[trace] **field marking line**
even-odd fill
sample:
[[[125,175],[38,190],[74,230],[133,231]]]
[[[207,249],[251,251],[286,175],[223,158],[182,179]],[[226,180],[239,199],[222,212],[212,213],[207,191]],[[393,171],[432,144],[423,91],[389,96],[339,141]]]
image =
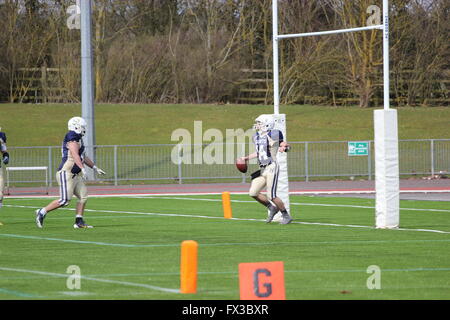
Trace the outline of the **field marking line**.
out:
[[[212,219],[217,219],[224,220],[223,216],[213,216],[195,215],[183,214],[161,213],[142,212],[126,211],[104,210],[89,209],[85,209],[85,212],[97,212],[125,214],[145,215],[154,216],[162,216],[185,217],[191,218]],[[322,226],[345,227],[352,228],[356,228],[377,229],[373,226],[356,225],[348,224],[322,223],[316,222],[311,222],[295,221],[295,220],[290,223],[293,224],[316,225]],[[428,232],[444,234],[450,234],[450,231],[445,231],[430,229],[420,229],[398,228],[391,229],[383,229],[383,230],[406,231]],[[265,219],[243,218],[233,218],[225,220],[246,221],[252,221],[265,222]],[[23,208],[38,209],[41,207],[27,206],[5,205],[3,206]],[[72,208],[59,208],[59,210],[65,210],[76,211]]]
[[[82,244],[88,244],[104,246],[121,247],[131,248],[144,247],[162,247],[173,246],[171,245],[167,245],[163,244],[159,245],[156,244],[152,245],[140,245],[130,244],[112,243],[92,241],[78,240],[67,239],[55,238],[44,237],[25,235],[10,234],[0,233],[0,237],[14,238],[23,239],[38,240],[42,240],[62,242]]]
[[[147,196],[174,196],[207,195],[220,195],[223,191],[203,192],[138,192],[116,193],[99,194],[94,191],[88,196],[93,197],[124,197]],[[289,195],[312,195],[325,194],[330,195],[337,194],[335,195],[352,194],[376,194],[376,189],[322,189],[300,190],[290,190]],[[450,193],[450,188],[444,187],[437,187],[435,188],[402,188],[398,191],[401,193]],[[5,196],[5,198],[53,198],[59,195],[46,195],[14,194]],[[243,194],[248,194],[248,191],[230,191],[230,193],[238,195]],[[115,189],[120,191],[129,190],[139,190],[134,188],[132,189]],[[146,190],[149,188],[141,188]]]
[[[137,196],[133,198],[146,199],[161,199],[178,200],[203,201],[218,202],[222,202],[222,199],[193,198],[178,197],[156,196],[151,196],[145,197],[141,196]],[[307,203],[303,203],[291,202],[290,205],[307,206],[313,206],[336,207],[355,208],[372,209],[376,208],[373,206],[346,205],[332,204],[325,204]],[[450,210],[440,209],[430,209],[408,208],[400,208],[400,210],[405,211],[419,211],[442,212],[446,212],[450,213]],[[231,202],[242,203],[255,203],[255,201],[247,200],[231,200]]]
[[[80,275],[80,279],[105,283],[117,284],[122,285],[138,287],[160,291],[171,293],[180,293],[179,289],[172,289],[155,286],[145,284],[123,281],[119,281],[113,280],[88,277]],[[0,265],[0,271],[8,271],[15,272],[28,273],[48,276],[64,278],[67,278],[71,275],[67,274],[63,274],[47,272],[31,270],[14,268],[2,267]]]
[[[195,198],[191,198],[170,196],[162,195],[160,196],[132,196],[132,198],[141,199],[160,199],[177,200],[198,201],[221,202],[223,201],[220,199]],[[334,207],[353,208],[372,209],[376,208],[372,206],[346,205],[334,204],[305,203],[291,202],[290,205],[303,206],[313,206]],[[450,213],[450,210],[442,209],[438,209],[404,208],[400,208],[401,211],[415,211],[438,212],[446,212]],[[255,203],[255,201],[247,200],[231,200],[231,202],[242,203]],[[22,201],[27,199],[14,199]]]
[[[359,244],[364,245],[386,243],[419,243],[450,242],[450,239],[414,239],[410,240],[406,239],[407,240],[348,240],[326,241],[301,241],[279,242],[239,242],[231,243],[233,242],[219,243],[202,243],[201,245],[204,247],[231,246],[264,246],[277,244],[284,245],[329,245],[352,244]],[[0,233],[0,237],[33,240],[41,240],[72,243],[105,246],[129,248],[148,248],[171,247],[179,247],[180,243],[164,244],[134,244],[112,243],[94,241],[78,240],[45,237],[25,235]]]
[[[6,288],[0,288],[0,294],[5,294],[12,295],[20,297],[29,298],[43,298],[40,296],[36,295],[22,292],[14,290],[4,289]]]

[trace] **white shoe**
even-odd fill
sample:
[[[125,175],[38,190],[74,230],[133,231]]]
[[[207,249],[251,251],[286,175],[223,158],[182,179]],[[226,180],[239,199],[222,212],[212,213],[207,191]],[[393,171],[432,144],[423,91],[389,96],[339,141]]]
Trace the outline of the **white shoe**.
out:
[[[39,209],[35,211],[36,217],[35,222],[36,220],[36,224],[38,228],[43,228],[43,224],[45,216],[40,213],[40,209]]]
[[[293,221],[292,217],[288,214],[283,214],[283,217],[281,222],[279,223],[282,224],[288,224],[292,222]]]
[[[277,212],[279,212],[278,208],[277,207],[272,205],[269,210],[268,218],[266,219],[266,223],[268,223],[272,222],[273,219]]]

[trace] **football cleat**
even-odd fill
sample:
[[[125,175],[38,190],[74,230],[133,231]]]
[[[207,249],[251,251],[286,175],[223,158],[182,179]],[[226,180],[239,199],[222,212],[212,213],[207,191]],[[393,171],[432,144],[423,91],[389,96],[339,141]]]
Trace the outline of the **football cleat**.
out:
[[[39,209],[35,211],[36,217],[35,222],[36,220],[36,224],[38,228],[43,228],[44,218],[45,216],[40,213],[40,209]]]
[[[291,223],[293,219],[292,218],[288,213],[284,214],[283,213],[283,217],[281,222],[279,223],[282,224],[287,224]]]
[[[93,226],[87,224],[82,220],[78,222],[77,222],[73,225],[74,229],[83,228],[93,228]]]
[[[277,207],[272,205],[271,205],[269,209],[269,212],[267,220],[266,218],[266,223],[268,223],[272,222],[273,219],[277,212],[279,211]]]

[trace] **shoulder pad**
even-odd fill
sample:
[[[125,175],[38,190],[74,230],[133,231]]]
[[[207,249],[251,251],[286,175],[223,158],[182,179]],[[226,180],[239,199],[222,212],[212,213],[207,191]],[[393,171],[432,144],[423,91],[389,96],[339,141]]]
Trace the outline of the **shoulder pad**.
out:
[[[69,131],[66,135],[66,141],[77,141],[77,142],[81,140],[81,135],[80,135],[73,131]]]

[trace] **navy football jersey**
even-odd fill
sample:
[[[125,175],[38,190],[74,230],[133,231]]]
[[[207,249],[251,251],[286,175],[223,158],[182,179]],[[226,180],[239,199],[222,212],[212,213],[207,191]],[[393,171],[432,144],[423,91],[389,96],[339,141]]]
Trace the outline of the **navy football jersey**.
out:
[[[275,130],[270,130],[267,134],[261,135],[257,132],[253,137],[253,141],[255,145],[259,165],[264,166],[276,161],[276,158],[278,151],[279,146],[282,141],[283,143],[283,135],[281,131],[274,129]]]
[[[77,133],[73,131],[69,131],[65,136],[62,145],[61,149],[62,155],[62,161],[57,171],[62,170],[70,172],[73,174],[78,174],[82,170],[75,163],[74,159],[71,155],[67,146],[68,142],[74,141],[78,143],[80,147],[78,152],[81,159],[83,160],[84,156],[84,152],[85,148],[81,134],[77,134]]]
[[[2,143],[2,144],[7,142],[6,134],[4,132],[0,132],[0,143]]]
[[[3,153],[4,152],[7,150],[6,145],[6,139],[7,141],[6,134],[4,132],[0,132],[0,149]],[[0,160],[0,168],[2,163]],[[1,157],[1,152],[0,155]]]

